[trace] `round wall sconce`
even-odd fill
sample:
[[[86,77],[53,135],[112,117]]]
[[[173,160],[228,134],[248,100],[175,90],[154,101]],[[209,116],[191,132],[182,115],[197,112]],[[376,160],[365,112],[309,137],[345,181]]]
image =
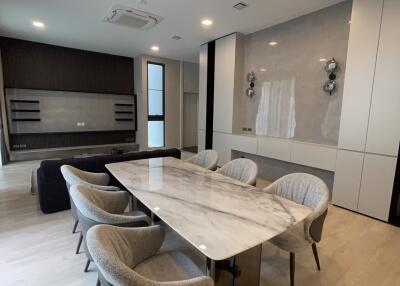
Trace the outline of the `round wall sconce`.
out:
[[[323,86],[323,90],[331,95],[336,89],[337,85],[335,81],[336,77],[336,75],[335,73],[338,69],[338,65],[337,61],[333,58],[331,60],[327,61],[324,67],[325,70],[328,74],[328,80]]]
[[[324,67],[325,71],[328,73],[333,73],[337,70],[338,66],[338,65],[335,59],[333,57],[331,60],[327,61]]]
[[[256,77],[254,73],[255,72],[251,72],[247,74],[247,80],[250,84],[250,87],[246,89],[246,95],[251,98],[255,95],[255,93],[254,89]]]
[[[327,92],[331,95],[336,89],[336,82],[333,80],[329,80],[323,85],[323,89],[326,93]]]

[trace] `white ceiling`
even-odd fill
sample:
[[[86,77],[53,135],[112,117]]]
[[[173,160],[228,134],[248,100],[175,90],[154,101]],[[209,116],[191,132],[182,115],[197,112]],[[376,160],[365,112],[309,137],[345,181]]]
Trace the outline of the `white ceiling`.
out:
[[[232,6],[241,0],[148,0],[146,4],[139,0],[0,0],[0,35],[64,46],[132,57],[141,54],[155,54],[163,57],[196,62],[200,44],[233,32],[251,33],[337,3],[344,0],[242,0],[250,6],[243,10],[236,10]],[[103,18],[113,4],[123,5],[157,14],[165,18],[160,24],[148,31],[137,30],[104,22]],[[202,19],[207,17],[214,21],[213,26],[207,29],[203,28],[200,23]],[[43,30],[37,30],[32,25],[33,20],[43,21],[47,27]],[[156,53],[150,50],[150,45],[158,45],[161,49]],[[170,38],[174,35],[182,36],[182,40],[177,41]]]

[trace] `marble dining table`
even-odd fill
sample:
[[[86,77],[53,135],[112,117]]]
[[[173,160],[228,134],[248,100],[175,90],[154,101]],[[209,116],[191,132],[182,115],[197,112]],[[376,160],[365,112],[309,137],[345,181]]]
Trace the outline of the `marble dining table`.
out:
[[[183,238],[207,257],[210,274],[215,280],[217,268],[215,262],[228,261],[223,268],[230,268],[232,274],[236,279],[234,285],[258,285],[261,249],[263,243],[285,231],[296,224],[302,222],[312,211],[306,207],[220,174],[178,159],[170,157],[164,157],[107,164],[106,167],[117,180],[136,198]],[[226,285],[225,282],[215,281],[217,285]],[[231,263],[233,257],[237,265]]]

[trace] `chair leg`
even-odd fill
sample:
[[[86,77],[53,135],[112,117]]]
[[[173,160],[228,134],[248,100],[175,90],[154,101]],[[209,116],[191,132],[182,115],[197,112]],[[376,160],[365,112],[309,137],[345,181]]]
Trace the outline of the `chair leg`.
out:
[[[101,283],[98,277],[96,284],[96,286],[101,286]]]
[[[72,232],[72,233],[76,233],[76,231],[79,220],[75,220],[74,225]]]
[[[80,249],[82,242],[83,238],[83,234],[81,233],[80,232],[80,237],[79,238],[77,247],[76,252],[76,254],[79,254]]]
[[[290,252],[290,285],[293,286],[294,286],[295,272],[295,253]]]
[[[88,258],[85,266],[84,271],[84,272],[88,272],[89,266],[91,261],[90,261]]]
[[[316,243],[313,243],[312,246],[312,248],[314,256],[317,266],[317,267],[320,272],[321,268],[320,270],[320,265],[318,253]]]

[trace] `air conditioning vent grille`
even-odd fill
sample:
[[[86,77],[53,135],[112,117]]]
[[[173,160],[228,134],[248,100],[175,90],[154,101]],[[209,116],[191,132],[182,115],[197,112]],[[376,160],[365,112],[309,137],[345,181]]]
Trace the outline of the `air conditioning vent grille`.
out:
[[[114,5],[104,19],[104,21],[115,24],[121,25],[132,28],[138,29],[147,30],[153,27],[164,19],[160,16],[143,11],[138,10],[128,7],[118,5]]]

